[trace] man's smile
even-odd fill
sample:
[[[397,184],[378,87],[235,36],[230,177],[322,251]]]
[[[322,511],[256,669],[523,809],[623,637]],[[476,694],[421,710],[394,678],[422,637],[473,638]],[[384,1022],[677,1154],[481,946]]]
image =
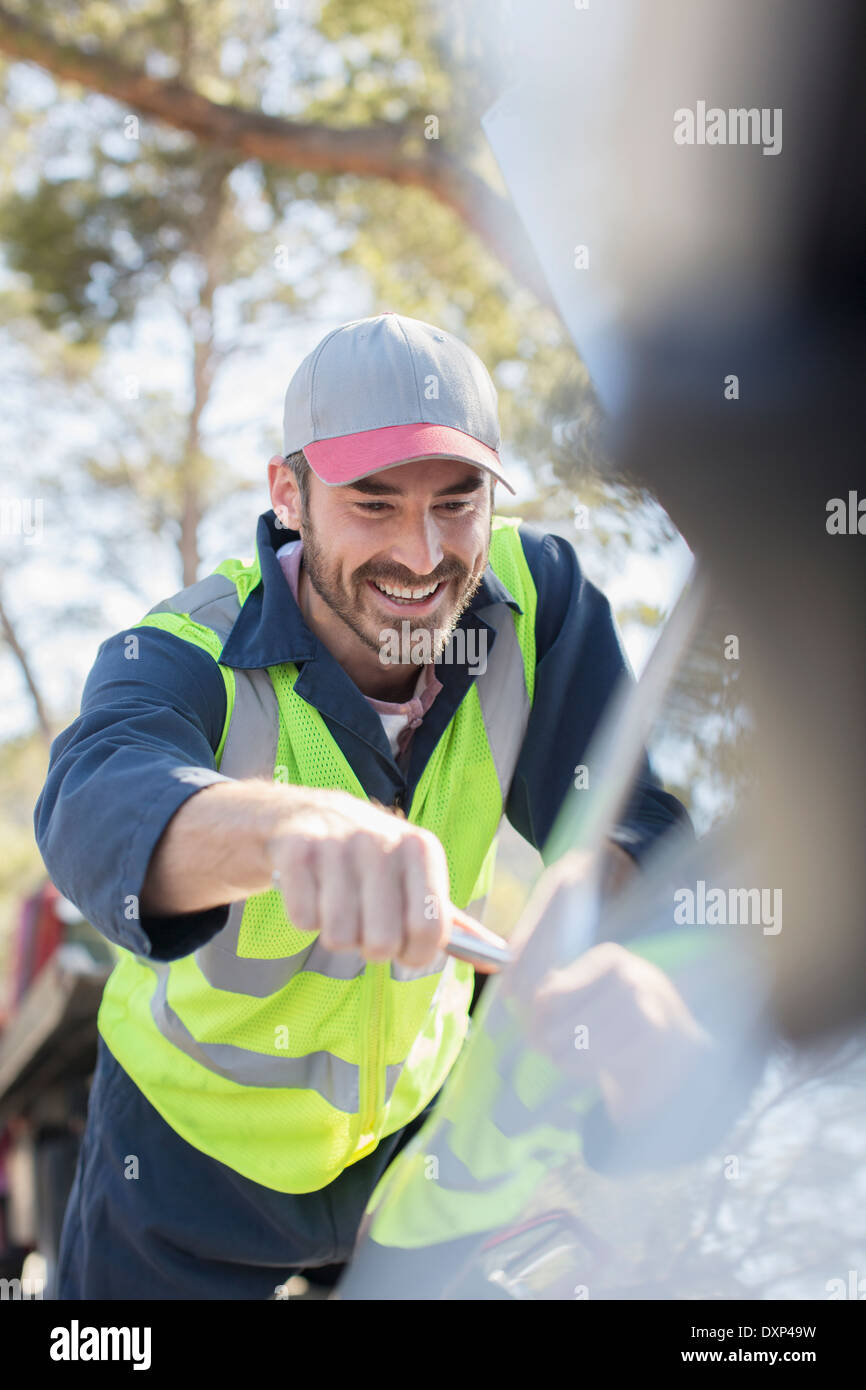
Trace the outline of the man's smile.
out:
[[[393,612],[411,612],[421,614],[429,612],[438,604],[447,589],[449,580],[441,580],[432,585],[411,586],[391,584],[380,581],[366,580],[367,585],[381,605]]]

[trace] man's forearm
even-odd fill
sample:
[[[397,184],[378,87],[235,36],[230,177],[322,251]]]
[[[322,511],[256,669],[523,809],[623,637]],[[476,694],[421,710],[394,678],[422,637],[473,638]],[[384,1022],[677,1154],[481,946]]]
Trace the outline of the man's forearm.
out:
[[[173,816],[152,855],[141,893],[141,911],[148,916],[170,916],[204,910],[240,900],[271,887],[272,862],[267,847],[278,827],[312,804],[317,792],[305,788],[252,779],[234,782],[220,782],[201,790],[187,800]]]

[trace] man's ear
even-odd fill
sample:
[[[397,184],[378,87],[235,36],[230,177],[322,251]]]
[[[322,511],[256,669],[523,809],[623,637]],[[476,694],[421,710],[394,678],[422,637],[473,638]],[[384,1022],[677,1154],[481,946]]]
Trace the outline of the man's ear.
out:
[[[302,512],[299,488],[293,471],[281,456],[275,455],[268,462],[268,474],[271,502],[279,526],[288,530],[300,531]]]

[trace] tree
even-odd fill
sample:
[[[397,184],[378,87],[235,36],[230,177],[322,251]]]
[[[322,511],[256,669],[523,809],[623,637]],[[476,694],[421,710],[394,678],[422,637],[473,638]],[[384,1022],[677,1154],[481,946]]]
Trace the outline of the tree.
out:
[[[423,188],[453,210],[544,298],[549,297],[508,200],[455,155],[446,143],[423,141],[412,112],[400,120],[374,119],[356,127],[351,105],[342,104],[349,125],[272,116],[235,100],[218,100],[206,94],[205,87],[228,96],[229,85],[195,72],[196,62],[220,36],[230,31],[239,44],[270,38],[286,5],[276,7],[268,32],[256,18],[245,22],[234,5],[213,5],[204,24],[182,0],[173,0],[121,27],[117,14],[107,16],[102,6],[82,4],[75,16],[66,16],[69,34],[61,38],[42,21],[43,6],[24,14],[0,6],[0,50],[16,59],[35,62],[62,80],[74,82],[195,136],[200,144],[215,146],[237,164],[253,157],[272,166],[330,174],[351,173]],[[397,32],[403,44],[393,56],[404,57],[413,40],[422,42],[425,78],[446,22],[460,12],[445,6],[435,33],[413,4],[397,1],[353,7],[331,2],[322,6],[322,34],[334,43],[351,33],[368,73],[363,36]],[[166,57],[169,76],[154,78],[142,63],[129,62],[128,53],[143,52],[147,58]],[[349,90],[362,69],[359,62],[346,73]],[[392,80],[388,101],[399,104]],[[115,50],[122,33],[124,57]]]

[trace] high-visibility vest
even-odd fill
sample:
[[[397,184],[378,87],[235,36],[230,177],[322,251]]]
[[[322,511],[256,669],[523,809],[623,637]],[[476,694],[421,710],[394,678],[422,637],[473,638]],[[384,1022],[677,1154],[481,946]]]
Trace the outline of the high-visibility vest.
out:
[[[581,1153],[583,1121],[602,1096],[596,1084],[580,1085],[570,1079],[567,1058],[560,1064],[527,1043],[524,1028],[510,1001],[493,984],[474,1016],[473,1035],[429,1120],[384,1172],[367,1203],[369,1251],[363,1245],[356,1261],[356,1277],[363,1283],[366,1273],[365,1260],[373,1260],[377,1248],[417,1250],[470,1236],[490,1233],[526,1217],[536,1194],[555,1167]],[[708,971],[715,955],[723,956],[725,947],[709,942],[704,928],[661,932],[628,943],[628,949],[673,976],[701,961]]]
[[[177,961],[161,962],[123,950],[105,989],[98,1029],[115,1058],[169,1125],[189,1143],[257,1183],[279,1191],[300,1193],[321,1188],[416,1116],[437,1092],[462,1049],[474,981],[472,967],[441,953],[428,968],[411,970],[396,962],[366,963],[360,954],[326,951],[315,932],[297,930],[287,918],[281,893],[274,888],[231,905],[227,923],[209,942]],[[452,901],[464,908],[483,895],[491,877],[497,831],[529,717],[534,692],[536,591],[518,534],[519,519],[494,518],[489,563],[522,610],[519,614],[500,602],[478,612],[496,631],[484,672],[476,677],[437,743],[416,787],[407,819],[437,835],[446,853]],[[294,693],[298,667],[288,662],[254,671],[219,666],[226,685],[226,719],[214,758],[221,773],[238,779],[265,775],[290,784],[367,794],[316,709]],[[262,578],[256,561],[227,560],[211,575],[158,605],[141,621],[203,648],[217,661],[242,606]]]

